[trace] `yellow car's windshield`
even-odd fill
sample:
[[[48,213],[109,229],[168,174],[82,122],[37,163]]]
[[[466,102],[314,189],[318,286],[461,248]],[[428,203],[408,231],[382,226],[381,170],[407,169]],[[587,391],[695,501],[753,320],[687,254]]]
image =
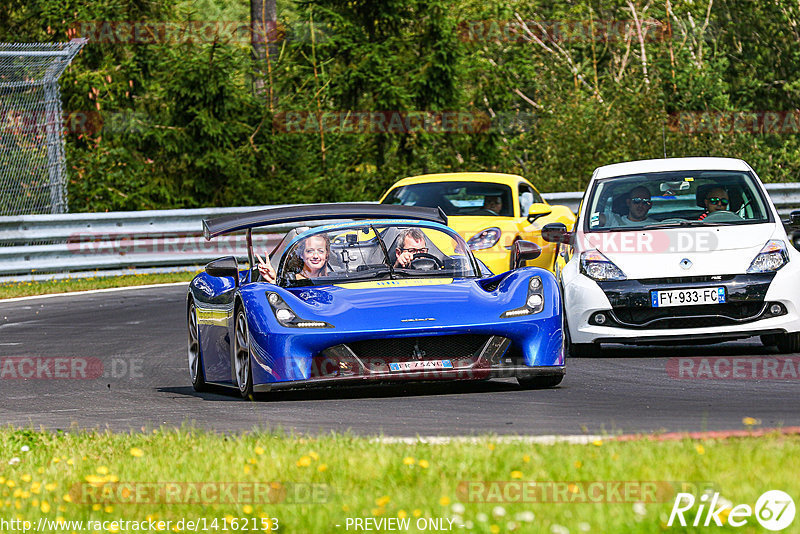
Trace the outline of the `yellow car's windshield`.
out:
[[[428,207],[440,207],[447,215],[490,216],[513,217],[513,199],[511,187],[503,184],[486,182],[462,182],[445,181],[406,185],[393,189],[381,203]]]

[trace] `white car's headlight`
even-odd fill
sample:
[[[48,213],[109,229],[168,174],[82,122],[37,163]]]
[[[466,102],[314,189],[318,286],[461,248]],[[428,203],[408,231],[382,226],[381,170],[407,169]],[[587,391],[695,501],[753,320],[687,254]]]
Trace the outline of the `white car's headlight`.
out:
[[[753,260],[747,271],[749,273],[756,273],[773,272],[778,270],[786,264],[789,260],[788,254],[785,243],[781,240],[769,240],[766,244]]]
[[[471,250],[481,250],[490,248],[496,245],[502,234],[501,230],[495,227],[491,227],[483,230],[470,238],[467,242]]]
[[[627,279],[626,275],[617,266],[601,253],[596,250],[583,251],[580,258],[581,273],[596,281],[623,280]]]

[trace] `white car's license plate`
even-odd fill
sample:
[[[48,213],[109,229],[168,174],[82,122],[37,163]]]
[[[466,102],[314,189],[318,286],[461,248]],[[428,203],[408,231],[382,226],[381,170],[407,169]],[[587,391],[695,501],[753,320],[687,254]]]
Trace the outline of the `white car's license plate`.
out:
[[[454,364],[449,360],[428,360],[426,361],[398,362],[389,364],[390,371],[414,371],[432,369],[452,369]]]
[[[726,300],[725,287],[712,287],[710,288],[702,288],[671,290],[659,291],[655,290],[651,291],[651,303],[652,307],[668,307],[694,305],[717,304],[723,304]]]

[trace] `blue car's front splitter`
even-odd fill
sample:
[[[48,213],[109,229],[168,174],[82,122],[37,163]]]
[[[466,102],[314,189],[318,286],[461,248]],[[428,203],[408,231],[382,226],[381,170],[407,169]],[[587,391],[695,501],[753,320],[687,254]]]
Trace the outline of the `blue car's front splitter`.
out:
[[[373,340],[338,344],[330,347],[313,357],[302,379],[293,379],[262,382],[257,379],[254,390],[262,392],[280,388],[289,388],[332,385],[343,383],[461,380],[482,380],[507,377],[526,378],[541,376],[564,376],[563,353],[550,365],[528,365],[522,351],[512,349],[511,339],[498,335],[485,336],[472,336],[472,340],[459,339],[460,348],[438,358],[442,344],[450,342],[447,336],[431,336]]]
[[[406,381],[423,382],[467,380],[486,380],[494,378],[527,378],[549,376],[565,376],[565,366],[539,366],[535,367],[521,366],[501,366],[485,369],[476,369],[471,371],[461,370],[440,370],[436,372],[407,372],[403,374],[377,374],[325,377],[318,377],[304,380],[277,382],[255,385],[254,392],[263,393],[280,389],[296,389],[314,387],[324,387],[344,385],[360,385],[386,383],[396,383]]]

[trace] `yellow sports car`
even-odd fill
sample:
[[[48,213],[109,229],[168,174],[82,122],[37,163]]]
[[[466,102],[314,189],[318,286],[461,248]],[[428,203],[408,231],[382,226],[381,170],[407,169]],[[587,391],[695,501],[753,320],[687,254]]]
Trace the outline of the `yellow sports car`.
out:
[[[537,259],[528,262],[528,266],[537,266],[554,271],[557,259],[556,246],[541,239],[541,229],[546,223],[564,223],[570,231],[576,219],[575,215],[567,206],[549,205],[530,182],[520,176],[507,174],[474,172],[464,173],[432,174],[406,178],[395,183],[381,198],[380,203],[441,208],[448,216],[449,225],[463,237],[478,258],[495,274],[514,268],[510,263],[510,251],[514,242],[521,239],[537,243],[543,252]]]

